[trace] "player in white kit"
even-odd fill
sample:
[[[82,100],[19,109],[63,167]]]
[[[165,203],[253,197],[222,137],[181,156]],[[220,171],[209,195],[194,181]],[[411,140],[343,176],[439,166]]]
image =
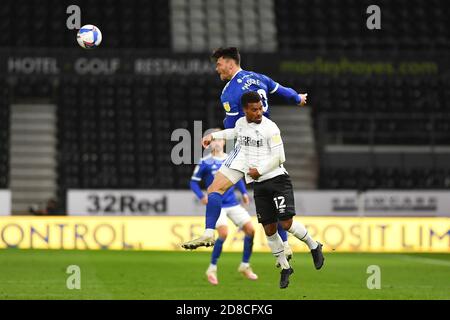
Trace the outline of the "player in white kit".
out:
[[[292,218],[295,214],[295,207],[292,183],[288,174],[283,165],[285,158],[284,148],[279,128],[274,122],[263,116],[263,108],[260,96],[255,92],[247,92],[242,97],[242,104],[246,117],[239,118],[234,129],[228,129],[213,133],[203,138],[202,142],[204,147],[208,146],[213,139],[237,139],[234,150],[229,155],[219,170],[233,185],[244,177],[247,183],[254,182],[254,196],[258,221],[263,225],[269,246],[281,267],[280,288],[286,288],[289,283],[289,276],[294,272],[284,254],[283,243],[277,231],[277,223],[280,222],[284,229],[300,240],[307,244],[311,252],[316,270],[320,269],[325,261],[322,252],[322,244],[312,239],[303,225]]]

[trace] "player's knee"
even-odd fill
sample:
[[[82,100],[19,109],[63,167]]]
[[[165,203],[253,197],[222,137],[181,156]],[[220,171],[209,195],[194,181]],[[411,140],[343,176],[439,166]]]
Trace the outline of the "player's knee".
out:
[[[214,192],[218,192],[218,190],[215,186],[211,185],[207,188],[207,193],[210,194]]]
[[[210,194],[214,192],[223,195],[226,191],[225,189],[217,186],[218,185],[211,184],[207,189],[207,193]]]
[[[207,192],[210,193],[215,192],[219,193],[223,195],[233,184],[230,180],[223,175],[218,172],[215,177],[211,185],[208,187]]]
[[[289,220],[280,221],[280,223],[283,229],[287,231],[290,229],[293,221],[291,217]]]
[[[252,237],[254,237],[255,231],[251,222],[246,223],[243,227],[243,230],[246,235]]]
[[[266,236],[270,236],[274,235],[277,231],[277,224],[275,223],[271,224],[264,225],[264,228]]]
[[[227,240],[226,239],[228,235],[228,231],[226,227],[219,227],[218,230],[219,237],[223,240]]]
[[[219,237],[223,242],[226,241],[227,237],[228,234],[226,233],[224,234],[219,234]]]

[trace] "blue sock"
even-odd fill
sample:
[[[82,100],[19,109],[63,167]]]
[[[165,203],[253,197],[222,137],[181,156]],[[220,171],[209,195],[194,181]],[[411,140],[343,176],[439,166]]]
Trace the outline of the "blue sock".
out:
[[[222,206],[222,195],[216,192],[211,192],[213,193],[208,194],[208,202],[206,208],[206,229],[215,229],[216,224],[218,219],[219,218]]]
[[[249,262],[251,254],[252,254],[253,241],[253,237],[246,235],[244,239],[244,243],[243,256],[242,262],[247,263]]]
[[[288,237],[287,233],[283,228],[281,225],[281,223],[278,223],[278,232],[283,242],[287,241]]]
[[[221,254],[222,250],[223,244],[225,240],[219,237],[218,237],[214,245],[211,258],[211,264],[216,265],[217,263],[217,261]]]

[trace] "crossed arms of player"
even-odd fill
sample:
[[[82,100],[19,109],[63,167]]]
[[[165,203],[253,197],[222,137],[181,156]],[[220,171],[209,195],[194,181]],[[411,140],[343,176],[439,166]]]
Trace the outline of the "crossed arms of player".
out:
[[[284,149],[279,130],[273,132],[269,138],[268,141],[271,151],[271,156],[268,161],[255,168],[250,167],[247,174],[256,180],[261,176],[265,174],[270,172],[278,167],[286,161],[285,156]],[[227,129],[220,131],[214,132],[206,136],[202,140],[202,147],[207,148],[210,143],[213,139],[223,139],[228,140],[237,138],[237,132],[236,128]]]

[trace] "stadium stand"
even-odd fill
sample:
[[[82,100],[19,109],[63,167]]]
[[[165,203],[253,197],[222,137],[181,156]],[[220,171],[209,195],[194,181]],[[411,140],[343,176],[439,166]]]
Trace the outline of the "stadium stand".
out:
[[[9,91],[9,87],[5,80],[1,79],[0,82],[0,95],[3,99],[0,99],[0,142],[0,189],[6,188],[8,187],[9,167],[9,130],[10,116],[9,97],[10,93]]]
[[[326,76],[282,77],[276,79],[295,88],[308,88],[311,97],[309,101],[312,106],[314,124],[320,159],[320,174],[318,187],[322,189],[380,189],[384,188],[405,189],[422,189],[447,188],[450,180],[448,149],[450,142],[450,110],[447,105],[450,92],[448,88],[448,75],[444,74],[409,76],[390,75],[386,76],[356,76],[343,74],[338,77]],[[405,156],[416,157],[414,168],[406,168],[403,161],[371,163],[370,159],[377,156],[377,147],[385,147],[397,157]],[[360,150],[358,156],[363,156],[365,160],[363,164],[364,168],[353,168],[356,150]],[[328,148],[338,146],[342,152],[346,148],[354,152],[334,153],[329,157]],[[422,161],[423,156],[439,160]]]
[[[366,28],[366,9],[375,3],[369,0],[334,0],[326,1],[314,0],[310,1],[298,0],[277,0],[275,7],[277,26],[277,37],[280,51],[311,50],[319,51],[340,50],[365,51],[380,50],[418,50],[437,51],[450,48],[449,6],[444,0],[432,0],[425,3],[419,0],[377,1],[376,5],[382,8],[382,28],[374,34]]]
[[[178,52],[204,52],[220,46],[236,46],[247,52],[275,52],[277,47],[275,17],[273,0],[248,0],[244,1],[232,0],[212,0],[208,1],[198,0],[171,0],[171,17],[173,49]]]
[[[194,120],[201,120],[211,126],[221,123],[222,117],[216,95],[221,89],[221,83],[209,78],[205,79],[192,90],[187,90],[180,86],[171,85],[179,82],[180,78],[134,80],[130,78],[98,80],[94,78],[87,82],[70,79],[61,86],[59,98],[60,111],[60,153],[69,157],[62,159],[60,174],[61,188],[124,188],[128,187],[151,188],[186,188],[184,181],[191,174],[190,169],[184,171],[182,166],[168,165],[169,159],[161,155],[168,155],[174,144],[168,145],[170,134],[175,128],[186,128],[193,131],[192,124]],[[450,139],[450,116],[444,107],[448,89],[435,83],[444,79],[425,79],[385,79],[369,78],[361,84],[358,79],[344,78],[328,81],[309,81],[313,100],[315,125],[318,138],[323,144],[413,146],[446,145]],[[439,178],[442,174],[439,168],[423,168],[422,171],[430,174],[430,180],[410,184],[408,178],[409,171],[398,171],[402,168],[383,170],[368,169],[370,174],[363,170],[354,170],[350,173],[362,176],[349,184],[336,178],[341,176],[333,170],[323,167],[319,187],[324,188],[333,188],[339,180],[338,188],[349,188],[354,184],[363,188],[382,188],[388,186],[395,188],[407,188],[412,185],[422,188],[445,187],[445,181]],[[387,92],[390,98],[381,103],[372,87],[377,87],[377,92]],[[301,88],[305,79],[297,79],[298,83],[289,83],[295,88]],[[420,175],[414,173],[413,181],[420,179]],[[199,80],[185,78],[185,83]],[[421,100],[414,97],[424,97],[426,104]],[[321,127],[321,120],[326,127]]]
[[[382,7],[382,29],[372,33],[365,27],[366,9],[372,3],[368,0],[332,0],[328,1],[274,0],[231,1],[165,0],[43,1],[3,0],[0,12],[0,49],[52,49],[71,50],[76,46],[74,32],[66,30],[67,5],[74,4],[90,9],[82,11],[82,20],[100,26],[104,35],[102,50],[121,53],[121,49],[140,49],[146,57],[155,52],[186,54],[199,53],[205,57],[211,48],[220,45],[239,45],[247,62],[252,59],[253,53],[266,54],[266,59],[285,57],[340,57],[349,54],[363,58],[367,52],[385,52],[411,60],[426,53],[434,57],[450,51],[450,6],[442,0],[419,1],[415,0],[380,1],[376,4]],[[200,77],[186,76],[144,76],[122,75],[86,77],[70,74],[54,78],[34,75],[16,76],[1,82],[2,96],[9,98],[0,100],[0,133],[0,175],[0,188],[8,187],[8,132],[9,102],[45,99],[53,101],[58,107],[58,175],[59,197],[63,199],[68,188],[159,188],[184,189],[191,174],[191,166],[174,166],[169,159],[174,144],[170,135],[176,128],[185,128],[193,132],[193,120],[200,120],[209,127],[221,125],[223,117],[219,96],[223,86],[215,74]],[[431,188],[448,188],[450,172],[445,160],[430,161],[407,168],[402,162],[372,163],[358,168],[334,165],[345,162],[327,154],[328,146],[373,148],[379,146],[422,148],[425,155],[445,159],[446,155],[436,155],[435,148],[442,150],[450,145],[450,112],[447,104],[450,98],[449,75],[440,70],[420,75],[391,74],[387,75],[324,74],[296,75],[277,70],[269,75],[281,83],[309,94],[321,170],[318,188],[328,189]],[[270,104],[275,105],[281,102],[274,98]],[[375,155],[371,150],[362,152],[367,155]],[[240,19],[243,25],[233,23]]]
[[[322,172],[320,180],[320,186],[324,189],[339,189],[358,190],[363,191],[371,189],[417,189],[421,190],[426,189],[448,189],[450,186],[450,169],[441,169],[419,168],[421,167],[412,169],[392,168],[368,168],[364,169],[356,168],[322,168]]]
[[[448,83],[448,76],[444,75],[405,77],[397,76],[382,77],[378,76],[357,77],[345,75],[338,77],[323,76],[319,77],[280,77],[279,81],[287,84],[294,88],[307,88],[310,93],[317,136],[324,143],[331,144],[418,145],[448,145],[450,138],[450,128],[449,124],[450,112],[446,104],[450,96],[450,89],[444,84]]]
[[[69,5],[77,5],[81,8],[90,8],[81,11],[81,21],[100,26],[103,34],[102,48],[136,48],[169,49],[171,45],[169,14],[169,2],[164,0],[154,0],[150,1],[140,0],[104,0],[100,1],[90,0],[77,0],[73,1],[63,0],[47,0],[39,1],[17,0],[3,0],[0,12],[0,47],[73,47],[76,40],[75,35],[76,31],[68,30],[66,26],[66,19],[70,17],[66,12]]]
[[[181,85],[179,78],[168,77],[148,78],[137,80],[130,77],[115,78],[91,78],[87,81],[80,81],[76,78],[65,79],[61,85],[58,96],[59,140],[60,161],[59,172],[59,183],[61,196],[69,188],[163,188],[184,189],[193,169],[188,166],[174,166],[171,161],[171,150],[178,141],[171,142],[171,134],[175,129],[185,128],[193,133],[194,120],[210,124],[216,123],[214,110],[218,109],[217,103],[212,101],[211,94],[220,88],[209,88],[201,85],[202,79],[183,79]],[[187,83],[194,85],[195,89],[187,91]],[[217,112],[219,119],[221,114]]]

